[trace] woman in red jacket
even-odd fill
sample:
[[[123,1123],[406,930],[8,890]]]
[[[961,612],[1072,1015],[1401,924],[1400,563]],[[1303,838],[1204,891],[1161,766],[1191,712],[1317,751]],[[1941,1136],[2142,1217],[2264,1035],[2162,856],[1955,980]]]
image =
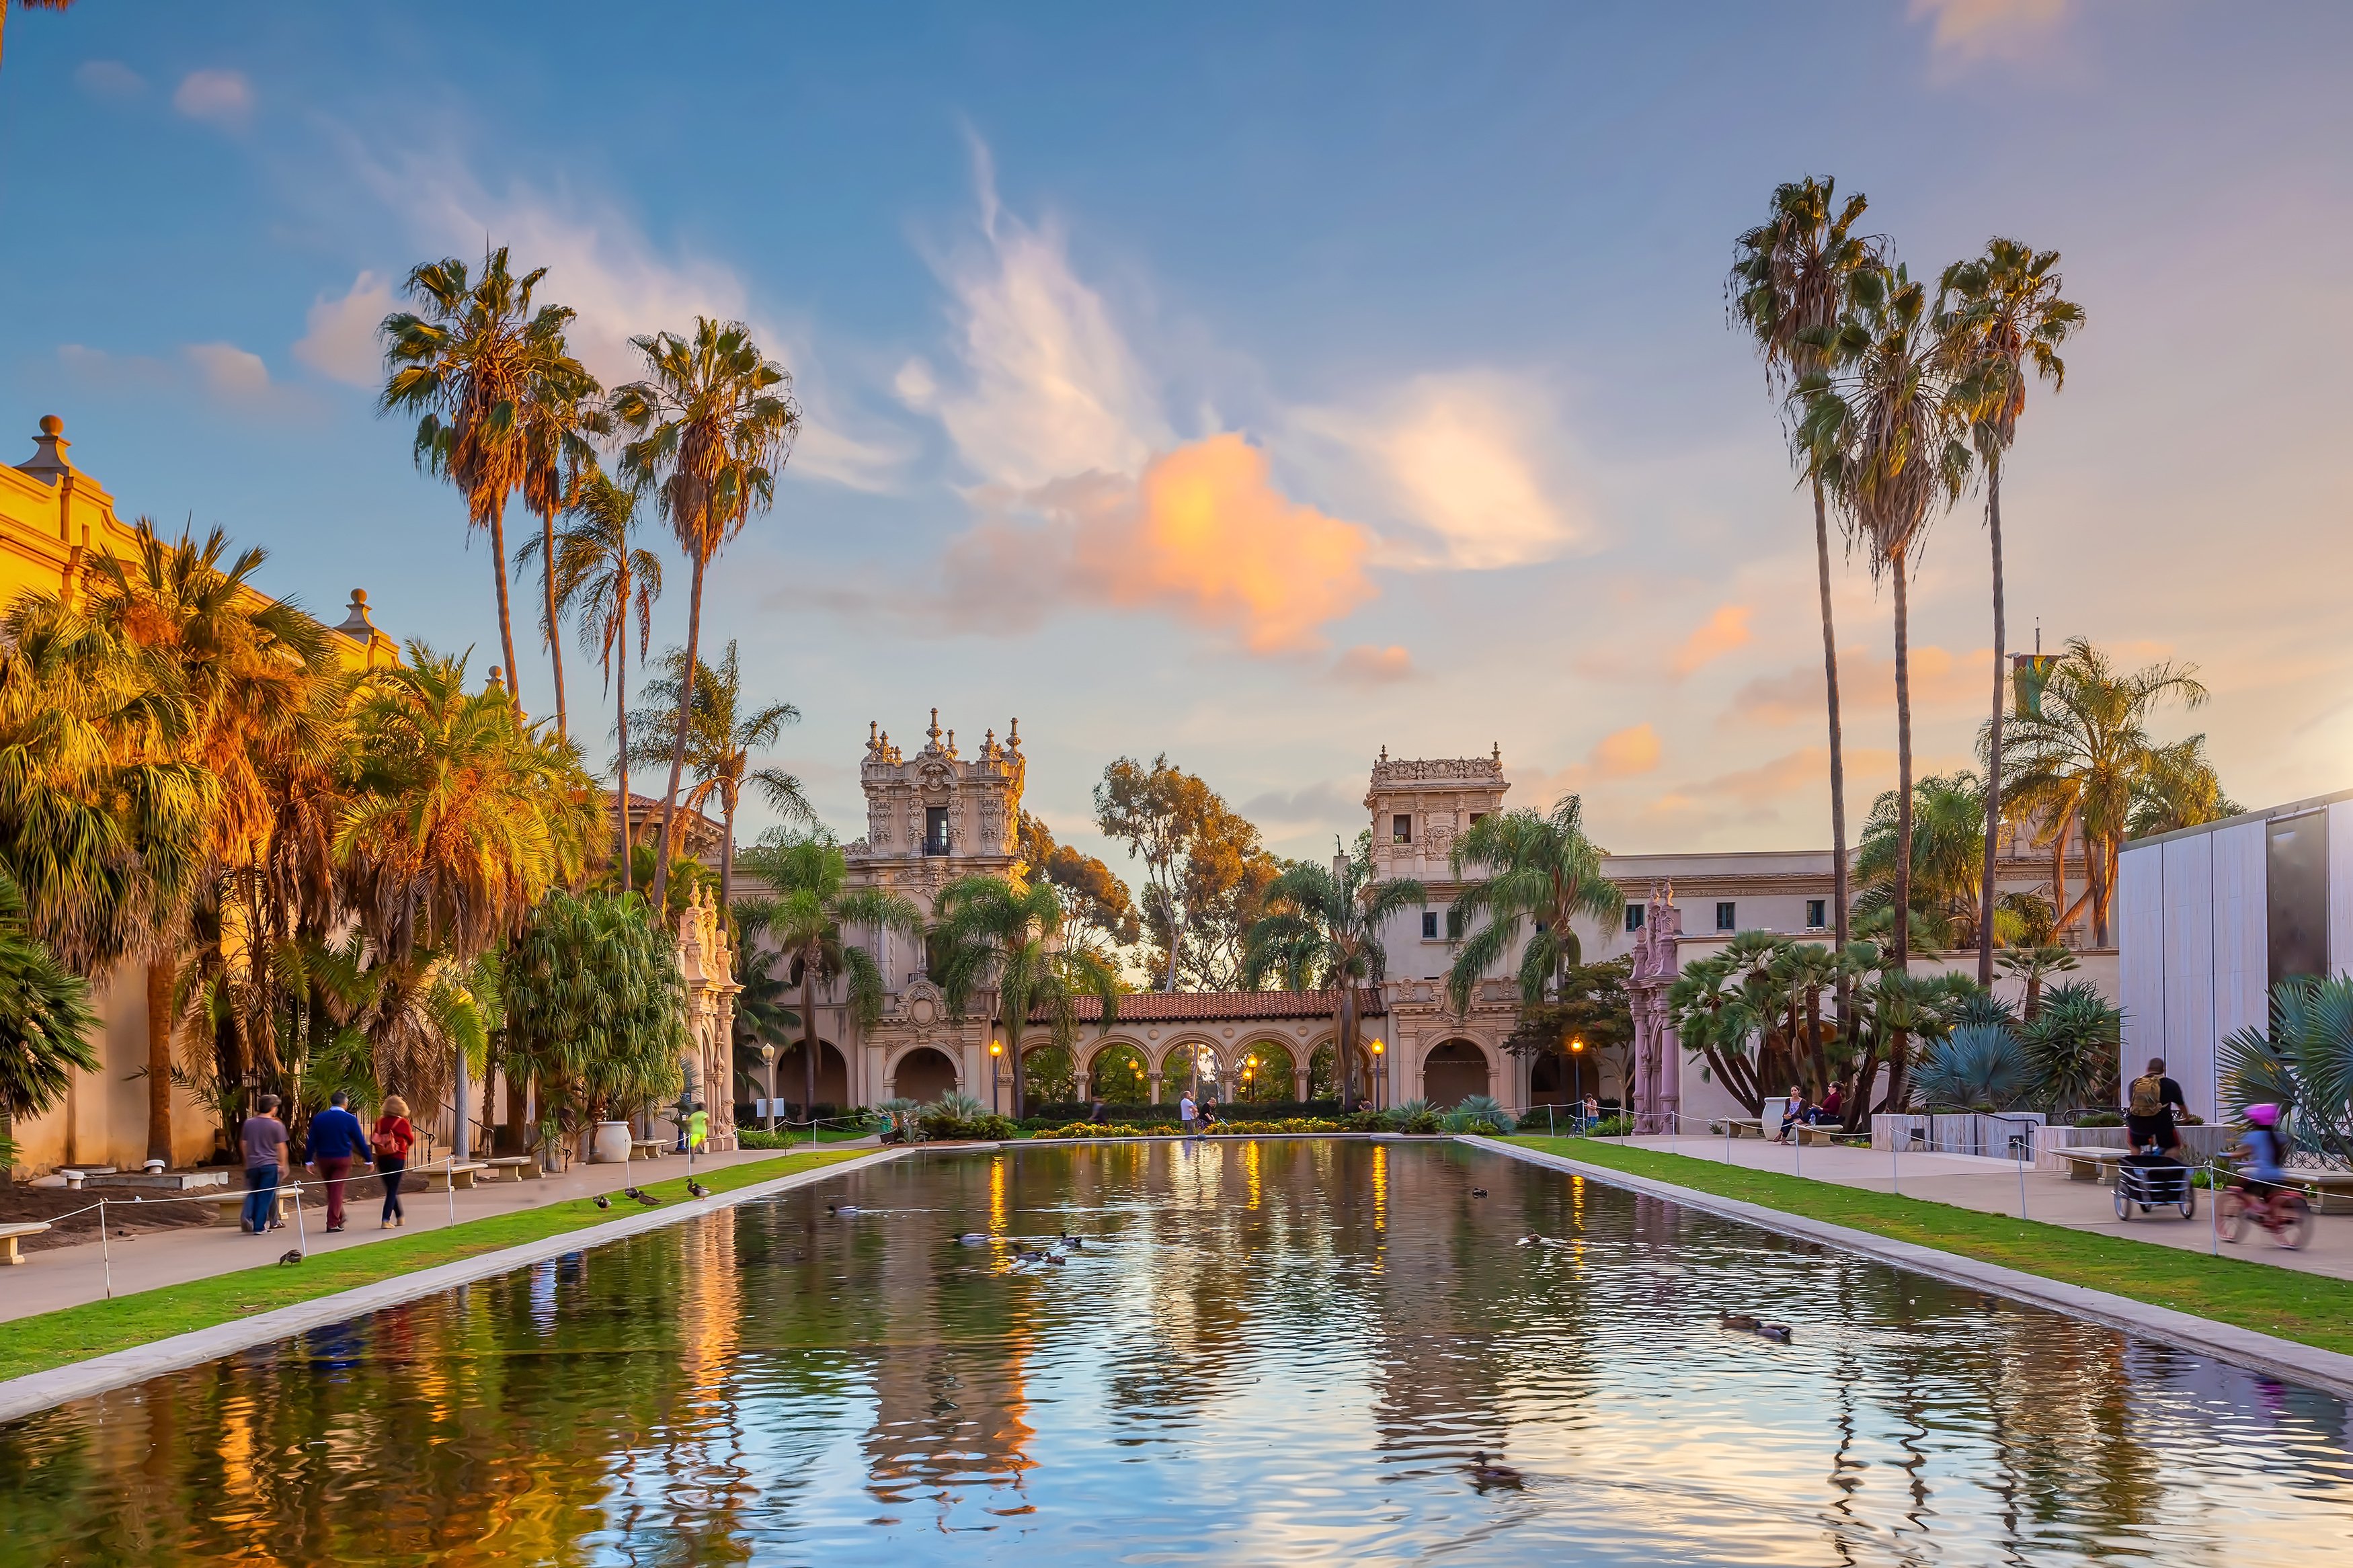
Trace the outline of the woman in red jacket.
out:
[[[408,1107],[399,1095],[387,1096],[370,1137],[375,1159],[375,1169],[383,1183],[385,1196],[381,1228],[392,1228],[406,1222],[399,1194],[408,1153],[417,1138],[408,1117]]]

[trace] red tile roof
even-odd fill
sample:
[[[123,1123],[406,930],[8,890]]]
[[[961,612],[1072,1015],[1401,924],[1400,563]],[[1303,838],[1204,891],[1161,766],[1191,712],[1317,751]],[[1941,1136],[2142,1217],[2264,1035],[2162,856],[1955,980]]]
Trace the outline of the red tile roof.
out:
[[[1120,995],[1115,1014],[1118,1024],[1181,1021],[1241,1022],[1301,1017],[1329,1018],[1339,1011],[1336,991],[1306,992],[1277,991],[1192,993],[1138,992]],[[1078,998],[1074,1006],[1078,1019],[1088,1024],[1101,1021],[1101,998],[1090,995]],[[1377,991],[1360,991],[1360,1016],[1380,1016],[1385,1010]]]

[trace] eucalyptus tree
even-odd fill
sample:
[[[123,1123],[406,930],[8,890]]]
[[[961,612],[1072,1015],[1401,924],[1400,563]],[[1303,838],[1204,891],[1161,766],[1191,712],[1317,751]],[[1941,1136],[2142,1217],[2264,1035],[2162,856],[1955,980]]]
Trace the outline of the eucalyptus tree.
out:
[[[565,306],[533,304],[545,268],[516,276],[503,246],[486,253],[478,276],[457,257],[422,264],[409,273],[403,287],[416,309],[389,314],[380,325],[388,374],[378,402],[379,412],[417,415],[412,451],[419,467],[451,482],[466,499],[470,527],[487,531],[491,540],[500,631],[509,687],[520,696],[520,670],[512,635],[503,521],[508,498],[523,484],[533,458],[527,434],[532,400],[554,386],[592,384],[568,349],[565,333],[575,312]],[[519,701],[512,717],[521,723]]]
[[[2038,251],[2013,239],[1991,238],[1983,256],[1952,265],[1942,277],[1938,307],[1940,331],[1955,358],[1958,395],[1966,408],[1969,437],[1985,472],[1993,594],[1993,692],[1984,749],[1988,764],[1978,947],[1978,983],[1989,987],[1993,975],[1994,917],[2002,779],[2002,731],[2008,679],[2000,500],[2000,476],[2031,378],[2047,380],[2055,393],[2063,386],[2064,365],[2056,350],[2084,323],[2082,307],[2062,297],[2057,250]]]
[[[1793,409],[1792,392],[1799,383],[1826,369],[1828,343],[1840,324],[1856,276],[1881,262],[1882,241],[1854,231],[1868,205],[1860,192],[1838,203],[1834,180],[1809,177],[1776,187],[1767,221],[1738,237],[1725,288],[1734,325],[1754,339],[1786,416]],[[1843,742],[1836,639],[1832,609],[1828,512],[1820,452],[1804,440],[1793,439],[1792,446],[1812,495],[1826,687],[1833,848],[1833,926],[1838,945],[1847,942],[1850,898],[1844,796]]]
[[[568,736],[568,707],[561,649],[561,599],[557,576],[556,516],[571,507],[589,479],[597,476],[598,459],[592,438],[610,433],[611,421],[594,377],[567,355],[540,364],[526,389],[522,407],[521,434],[523,460],[520,484],[526,505],[540,518],[543,529],[539,541],[527,541],[518,554],[518,565],[533,554],[540,560],[543,594],[543,635],[551,657],[558,737]]]
[[[766,934],[801,988],[800,1018],[806,1080],[805,1110],[815,1106],[818,1087],[817,987],[820,981],[843,980],[849,1016],[862,1026],[870,1026],[880,1016],[884,988],[883,974],[875,955],[849,938],[852,928],[913,938],[924,929],[922,911],[908,899],[883,888],[851,888],[844,852],[828,838],[813,834],[799,837],[767,837],[746,856],[746,865],[774,890],[765,920]]]
[[[687,810],[701,812],[715,798],[723,821],[718,887],[721,909],[732,910],[734,824],[744,789],[747,784],[759,791],[791,827],[815,828],[819,821],[797,776],[775,766],[754,766],[754,753],[773,744],[786,725],[799,721],[799,710],[789,702],[772,703],[747,713],[742,711],[743,684],[736,641],[731,638],[717,668],[697,662],[689,700],[692,717],[687,732],[686,759],[692,779],[683,801]],[[685,650],[673,648],[664,656],[666,673],[647,683],[641,695],[659,707],[635,714],[640,736],[634,760],[659,763],[670,751],[653,728],[687,687]]]
[[[1458,1014],[1467,1011],[1475,984],[1518,948],[1520,957],[1517,975],[1523,1005],[1541,1005],[1556,992],[1563,973],[1584,961],[1573,921],[1579,915],[1611,924],[1623,915],[1624,893],[1601,874],[1603,853],[1585,834],[1579,795],[1562,795],[1548,816],[1525,809],[1487,815],[1456,839],[1450,852],[1450,871],[1464,887],[1449,913],[1467,934],[1448,975],[1448,996]]]
[[[1270,974],[1283,973],[1289,984],[1302,989],[1333,989],[1336,994],[1334,1083],[1344,1112],[1353,1104],[1360,1026],[1357,991],[1364,984],[1378,985],[1385,976],[1388,958],[1381,932],[1396,917],[1427,901],[1426,887],[1415,879],[1376,879],[1369,854],[1337,858],[1330,868],[1313,861],[1293,862],[1267,888],[1267,912],[1251,925],[1244,942],[1244,987],[1256,989]]]
[[[1898,740],[1898,839],[1894,887],[1896,908],[1910,908],[1910,849],[1913,788],[1907,593],[1914,559],[1936,514],[1957,498],[1968,480],[1970,460],[1964,410],[1954,395],[1953,358],[1938,331],[1926,285],[1913,280],[1902,266],[1861,268],[1849,279],[1849,307],[1833,331],[1808,334],[1823,356],[1820,366],[1800,378],[1796,391],[1803,407],[1796,439],[1866,548],[1873,574],[1892,583]],[[1891,959],[1900,972],[1909,960],[1905,922],[1897,921]]]
[[[1041,1016],[1053,1047],[1073,1054],[1079,1034],[1078,1000],[1092,994],[1101,1001],[1103,1025],[1115,1023],[1120,985],[1118,967],[1087,944],[1064,942],[1065,915],[1059,893],[1048,881],[1017,882],[995,876],[975,875],[958,879],[942,889],[935,904],[934,931],[941,946],[941,986],[951,1013],[961,1014],[976,990],[993,984],[1007,1056],[1012,1064],[1013,1116],[1024,1115],[1025,1076],[1022,1041],[1031,1022]]]
[[[773,505],[776,475],[787,459],[801,421],[786,369],[763,356],[744,324],[698,317],[691,335],[662,332],[631,340],[645,361],[646,375],[615,391],[609,404],[617,426],[629,434],[618,458],[623,479],[654,489],[662,513],[691,563],[689,619],[671,757],[656,858],[653,900],[659,908],[665,898],[673,820],[687,753],[705,577],[712,560],[744,527],[753,511]]]

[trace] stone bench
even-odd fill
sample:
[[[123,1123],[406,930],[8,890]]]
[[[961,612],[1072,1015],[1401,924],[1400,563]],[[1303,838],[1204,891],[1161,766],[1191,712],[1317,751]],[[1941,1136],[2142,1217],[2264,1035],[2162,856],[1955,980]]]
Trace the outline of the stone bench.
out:
[[[1728,1130],[1729,1136],[1735,1139],[1764,1139],[1766,1135],[1762,1121],[1758,1119],[1732,1119],[1727,1121],[1719,1122],[1710,1131]]]
[[[2094,1145],[2074,1145],[2055,1150],[2055,1157],[2065,1164],[2069,1181],[2113,1183],[2115,1166],[2131,1152],[2126,1149]]]
[[[212,1223],[239,1224],[244,1205],[251,1194],[244,1189],[208,1194],[195,1201],[210,1205]],[[276,1217],[281,1224],[290,1220],[296,1198],[296,1191],[290,1184],[280,1184],[276,1190]]]
[[[1823,1147],[1837,1147],[1868,1144],[1869,1133],[1849,1132],[1841,1125],[1833,1123],[1802,1125],[1796,1130],[1804,1146]]]
[[[2328,1172],[2301,1171],[2291,1168],[2287,1173],[2287,1184],[2304,1192],[2316,1214],[2339,1214],[2353,1212],[2353,1172]]]
[[[51,1229],[51,1223],[34,1221],[0,1224],[0,1266],[20,1265],[26,1261],[19,1249],[19,1238],[46,1233]]]
[[[488,1164],[479,1162],[459,1162],[453,1163],[437,1163],[422,1170],[411,1169],[407,1175],[418,1184],[411,1188],[404,1183],[404,1190],[428,1193],[446,1192],[453,1186],[458,1190],[471,1190]]]
[[[482,1179],[494,1184],[502,1181],[516,1183],[542,1179],[543,1173],[537,1159],[530,1156],[497,1157],[481,1163],[488,1173]]]
[[[635,1139],[631,1142],[630,1160],[649,1160],[661,1158],[670,1151],[665,1141],[659,1139]]]

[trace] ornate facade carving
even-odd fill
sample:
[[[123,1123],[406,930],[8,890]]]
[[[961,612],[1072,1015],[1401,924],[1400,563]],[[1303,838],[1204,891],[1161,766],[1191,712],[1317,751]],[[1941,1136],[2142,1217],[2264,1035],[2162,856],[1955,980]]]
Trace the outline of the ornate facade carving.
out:
[[[1634,1026],[1632,1107],[1639,1132],[1670,1134],[1679,1131],[1682,1049],[1668,1015],[1667,992],[1680,973],[1680,912],[1674,904],[1672,882],[1651,885],[1642,926],[1634,935],[1631,969],[1627,986]]]
[[[733,978],[733,956],[726,931],[700,888],[679,917],[676,952],[685,988],[685,1013],[694,1093],[709,1115],[709,1147],[719,1152],[738,1147],[733,1112],[734,1100],[733,1025],[740,984]]]

